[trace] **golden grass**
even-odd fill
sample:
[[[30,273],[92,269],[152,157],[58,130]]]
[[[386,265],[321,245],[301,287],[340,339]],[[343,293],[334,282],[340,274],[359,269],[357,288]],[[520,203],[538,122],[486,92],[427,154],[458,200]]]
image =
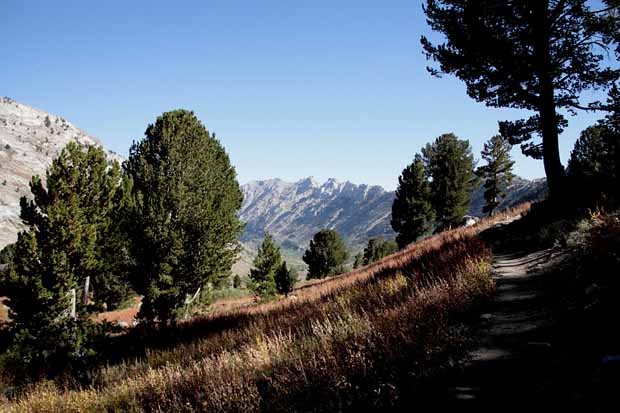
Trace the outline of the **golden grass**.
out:
[[[3,304],[5,297],[0,297],[0,324],[8,320],[8,311],[7,307]]]
[[[474,235],[485,228],[524,212],[528,205],[485,220],[472,227],[455,229],[424,240],[369,266],[296,290],[296,297],[202,317],[180,325],[177,334],[196,338],[172,348],[149,348],[144,356],[94,370],[93,386],[74,390],[60,388],[52,383],[40,384],[19,401],[2,406],[7,412],[157,411],[275,411],[310,409],[330,411],[356,407],[394,407],[407,396],[413,382],[443,368],[461,357],[467,347],[467,337],[455,325],[461,315],[493,292],[493,284],[490,278],[490,252]]]

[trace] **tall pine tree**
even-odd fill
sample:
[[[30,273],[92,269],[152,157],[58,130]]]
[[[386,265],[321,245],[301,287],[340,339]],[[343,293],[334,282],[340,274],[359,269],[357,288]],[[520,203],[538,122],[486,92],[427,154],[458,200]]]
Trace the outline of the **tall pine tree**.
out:
[[[431,205],[430,186],[426,169],[423,159],[419,154],[416,154],[414,161],[403,170],[399,178],[399,182],[392,207],[392,211],[391,226],[397,234],[396,239],[399,248],[402,248],[409,244],[414,242],[422,235],[430,230],[434,216],[434,212]]]
[[[589,94],[583,92],[593,89],[606,88],[620,76],[620,70],[610,68],[606,56],[613,45],[618,42],[620,29],[618,15],[611,10],[593,10],[588,0],[548,0],[501,2],[490,0],[427,0],[424,9],[431,29],[441,33],[446,39],[445,43],[435,44],[423,36],[421,41],[428,57],[439,63],[439,69],[429,69],[432,74],[452,73],[466,83],[468,96],[493,107],[519,108],[537,112],[532,117],[514,122],[500,122],[500,132],[514,144],[521,144],[524,154],[543,159],[551,198],[561,197],[564,179],[564,169],[560,161],[558,137],[567,122],[557,110],[564,109],[571,111],[602,107],[598,101],[583,102]],[[536,134],[543,138],[541,143],[531,142]],[[617,11],[617,1],[607,1]]]
[[[46,186],[38,176],[33,177],[30,184],[33,200],[21,199],[21,217],[28,229],[19,234],[8,276],[4,280],[3,292],[7,297],[10,319],[9,326],[11,342],[2,360],[8,370],[23,377],[37,375],[44,370],[48,374],[60,373],[67,365],[85,367],[86,359],[94,354],[91,344],[102,333],[101,329],[90,322],[88,317],[92,309],[91,303],[100,305],[107,297],[107,288],[122,288],[117,283],[122,281],[115,277],[115,267],[110,265],[111,259],[105,252],[113,221],[114,202],[120,178],[120,168],[116,162],[109,164],[102,149],[92,146],[85,150],[75,143],[70,143],[53,162],[46,175]],[[97,287],[90,297],[84,296],[84,283],[87,278]]]
[[[242,194],[228,156],[221,144],[201,123],[191,111],[177,110],[162,114],[146,131],[144,139],[133,144],[125,168],[133,184],[132,191],[134,205],[130,220],[132,253],[135,263],[132,273],[132,282],[136,291],[144,296],[139,316],[143,319],[165,322],[178,318],[187,295],[193,295],[200,287],[204,291],[209,283],[221,286],[229,279],[232,265],[238,250],[238,235],[243,227],[236,214],[242,203]]]
[[[439,232],[462,224],[463,218],[469,208],[470,202],[470,193],[475,183],[474,161],[469,141],[458,139],[453,133],[440,135],[432,144],[427,144],[422,150],[422,155],[429,175],[432,179],[430,185],[431,201],[436,217],[435,232]]]
[[[484,191],[485,204],[482,211],[491,216],[500,204],[502,199],[506,196],[506,189],[514,177],[512,170],[514,163],[510,157],[510,152],[512,145],[505,138],[500,135],[496,135],[484,144],[484,148],[482,152],[482,158],[486,161],[486,165],[479,167],[475,173],[484,180],[485,193]]]

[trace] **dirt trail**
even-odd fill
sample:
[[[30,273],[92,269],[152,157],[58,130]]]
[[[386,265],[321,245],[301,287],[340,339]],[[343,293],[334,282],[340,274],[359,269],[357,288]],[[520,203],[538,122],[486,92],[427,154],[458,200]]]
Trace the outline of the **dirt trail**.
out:
[[[568,252],[550,249],[528,254],[495,255],[494,274],[497,285],[497,294],[495,300],[480,318],[480,346],[473,352],[463,371],[449,378],[439,396],[442,410],[492,412],[586,411],[585,396],[571,377],[570,370],[574,366],[558,340],[559,322],[572,306],[560,291],[564,281],[558,268],[567,260]]]

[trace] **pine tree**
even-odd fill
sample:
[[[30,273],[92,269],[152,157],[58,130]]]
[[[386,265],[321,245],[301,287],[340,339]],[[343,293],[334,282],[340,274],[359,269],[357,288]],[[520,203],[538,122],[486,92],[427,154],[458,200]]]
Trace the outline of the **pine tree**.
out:
[[[578,176],[592,184],[594,180],[601,178],[605,174],[612,171],[613,154],[610,151],[611,147],[610,142],[606,139],[609,134],[605,127],[599,124],[589,127],[582,131],[572,150],[568,165],[569,175]]]
[[[282,262],[275,275],[275,281],[277,292],[286,296],[292,291],[296,283],[298,278],[296,272],[292,269],[287,268],[286,262]]]
[[[303,261],[309,266],[307,278],[322,278],[344,272],[343,264],[348,258],[348,252],[344,242],[336,231],[331,229],[325,229],[316,233],[310,243],[309,249],[306,250],[303,257]]]
[[[403,170],[399,178],[399,182],[392,207],[392,213],[391,226],[397,234],[396,241],[399,248],[403,248],[407,245],[414,242],[422,235],[430,230],[431,224],[434,218],[434,212],[431,205],[430,187],[427,172],[422,157],[416,153],[414,161]]]
[[[588,90],[606,88],[620,76],[620,70],[609,68],[607,55],[614,44],[618,46],[620,27],[617,11],[592,10],[594,4],[585,0],[549,0],[508,2],[447,0],[427,0],[424,9],[431,29],[441,33],[447,41],[436,45],[423,35],[421,41],[427,56],[440,64],[439,69],[428,69],[436,76],[439,72],[453,74],[465,82],[470,97],[489,106],[519,108],[538,112],[530,118],[513,122],[500,122],[500,132],[514,144],[520,143],[524,154],[543,160],[551,198],[562,197],[564,172],[560,159],[558,137],[567,122],[557,110],[564,108],[570,111],[593,109],[602,106],[596,101],[584,102]],[[531,142],[535,135],[542,137],[542,144]],[[608,5],[617,7],[617,2],[609,0]]]
[[[91,344],[101,338],[104,329],[91,323],[88,317],[92,309],[88,297],[84,296],[82,286],[87,277],[96,285],[104,285],[115,268],[103,265],[107,259],[104,253],[107,232],[114,223],[111,219],[115,196],[120,178],[120,169],[117,163],[108,164],[102,149],[91,146],[85,151],[76,143],[70,143],[53,162],[47,173],[45,186],[38,176],[32,178],[30,185],[34,200],[21,199],[21,217],[28,229],[19,234],[8,276],[4,280],[3,292],[8,298],[11,342],[2,362],[22,378],[39,374],[44,370],[49,374],[59,373],[68,365],[79,365],[94,354]],[[107,292],[102,287],[89,297],[91,302],[100,305]]]
[[[603,120],[598,124],[587,128],[581,133],[579,139],[576,141],[568,163],[568,175],[574,185],[574,189],[578,191],[575,198],[576,203],[586,206],[605,200],[610,201],[609,196],[618,197],[620,190],[618,159],[620,155],[620,130],[614,130],[612,125]]]
[[[270,234],[266,234],[262,244],[253,262],[254,267],[250,271],[250,278],[252,282],[251,289],[259,296],[264,299],[267,299],[275,296],[277,290],[276,281],[276,275],[282,268],[283,264],[280,250]]]
[[[484,180],[484,189],[485,205],[482,211],[491,216],[500,204],[501,200],[506,196],[505,190],[511,183],[514,176],[512,172],[512,168],[514,164],[510,157],[510,152],[512,145],[505,138],[500,135],[495,135],[489,141],[484,144],[484,148],[482,152],[482,158],[486,161],[486,165],[479,167],[476,174]]]
[[[128,299],[134,293],[129,282],[133,267],[133,258],[131,254],[130,238],[128,230],[131,226],[129,222],[134,205],[132,194],[132,179],[124,174],[116,191],[106,224],[101,226],[101,233],[99,245],[99,270],[106,277],[95,277],[92,281],[92,290],[98,304],[108,310],[115,310]]]
[[[227,154],[215,135],[209,133],[193,113],[184,109],[163,113],[146,131],[144,139],[133,144],[125,168],[132,181],[133,210],[129,219],[132,251],[135,263],[132,269],[132,283],[136,291],[144,297],[139,315],[142,319],[164,323],[180,316],[184,301],[199,289],[205,290],[209,284],[221,285],[230,278],[232,264],[238,252],[238,236],[243,226],[236,215],[242,201],[242,193]]]
[[[353,269],[356,269],[362,267],[364,264],[364,254],[363,252],[359,252],[354,258]]]
[[[475,184],[474,163],[472,152],[468,141],[458,139],[453,133],[440,135],[432,144],[428,144],[423,148],[422,153],[428,173],[432,179],[430,184],[431,202],[436,216],[435,220],[436,224],[435,229],[436,233],[461,225],[464,216],[469,209],[470,201],[470,193]]]
[[[242,286],[242,281],[240,276],[238,275],[240,274],[235,274],[233,278],[233,288],[238,289],[240,289]]]
[[[398,246],[395,240],[390,240],[386,241],[381,237],[377,237],[369,239],[367,246],[364,250],[363,255],[363,264],[366,265],[380,260],[388,255],[392,254],[398,250]]]
[[[607,190],[615,196],[615,202],[620,204],[620,89],[617,83],[611,88],[607,102],[607,108],[609,112],[601,122],[602,126],[606,128],[606,139],[610,144],[609,150],[613,160],[610,165],[612,172],[610,175],[610,185]],[[615,7],[620,7],[618,0],[614,0]],[[620,39],[620,31],[616,33],[617,38]],[[620,58],[620,45],[617,50]],[[610,0],[608,3],[612,3]]]
[[[13,243],[14,244],[9,244],[0,250],[0,264],[4,264],[8,265],[12,263],[13,258],[15,249],[15,244]]]

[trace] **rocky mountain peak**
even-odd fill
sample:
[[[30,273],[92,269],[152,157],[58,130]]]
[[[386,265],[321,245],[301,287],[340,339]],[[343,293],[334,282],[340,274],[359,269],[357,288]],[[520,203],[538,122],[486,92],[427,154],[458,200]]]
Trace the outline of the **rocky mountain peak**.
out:
[[[28,183],[33,175],[39,175],[44,179],[46,170],[65,145],[72,141],[84,146],[94,145],[102,146],[101,142],[96,138],[79,129],[62,117],[19,103],[8,97],[2,97],[0,101],[0,248],[16,240],[17,232],[23,227],[19,216],[19,197],[30,195]],[[108,158],[122,161],[123,157],[108,150]]]

